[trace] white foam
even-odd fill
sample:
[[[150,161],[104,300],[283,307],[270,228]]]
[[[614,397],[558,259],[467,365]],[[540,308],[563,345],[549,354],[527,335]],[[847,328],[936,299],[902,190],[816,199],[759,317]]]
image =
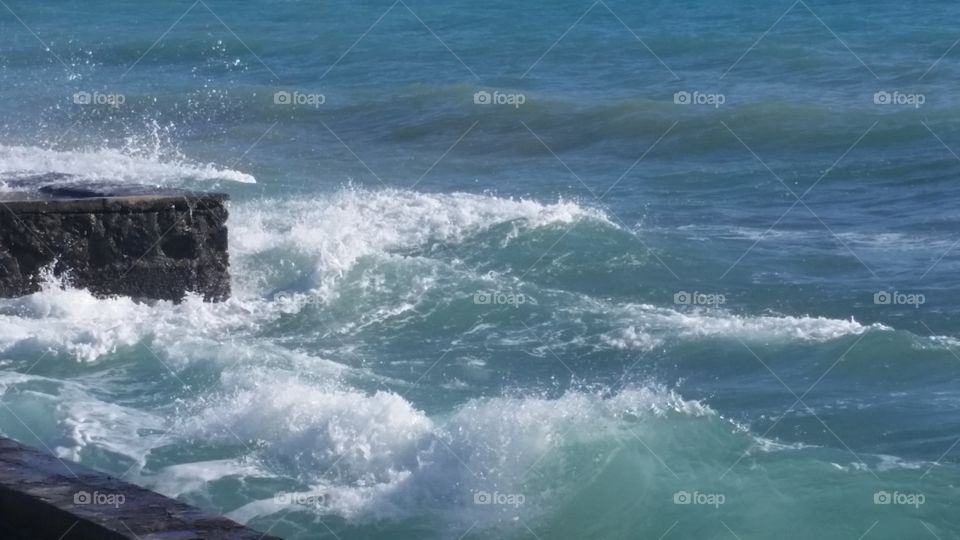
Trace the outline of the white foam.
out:
[[[147,476],[138,475],[137,479],[148,485],[153,489],[172,497],[178,497],[182,494],[203,490],[209,482],[225,478],[235,477],[248,478],[268,478],[270,474],[257,465],[241,460],[213,460],[179,464],[166,467],[156,474]]]
[[[918,349],[945,349],[949,351],[952,351],[960,348],[960,339],[952,336],[940,335],[932,335],[925,339],[918,340],[913,346]]]
[[[857,462],[852,462],[847,465],[843,465],[832,461],[831,465],[838,470],[846,472],[863,472],[867,471],[886,472],[897,470],[908,470],[915,471],[923,469],[929,470],[938,465],[938,462],[934,462],[922,460],[906,460],[897,456],[893,456],[884,454],[860,454],[859,457],[863,458],[863,461]]]
[[[786,443],[760,436],[752,435],[751,437],[755,444],[745,452],[745,456],[751,454],[755,451],[765,453],[772,453],[788,451],[796,451],[817,447],[813,445],[808,445],[800,442],[790,443]]]
[[[499,224],[514,223],[533,228],[585,219],[608,220],[601,211],[562,201],[552,204],[463,193],[435,194],[389,189],[374,191],[346,189],[324,198],[305,200],[271,200],[236,205],[232,211],[231,226],[231,250],[239,254],[248,256],[274,249],[313,260],[316,286],[323,292],[329,292],[331,281],[347,272],[362,257],[428,247],[433,244],[457,242],[466,236]]]
[[[62,352],[81,361],[93,361],[117,351],[121,347],[134,346],[150,336],[162,343],[191,343],[196,346],[196,340],[208,338],[214,346],[231,330],[255,328],[260,320],[257,316],[268,318],[275,315],[268,305],[259,306],[236,298],[220,304],[206,303],[193,294],[178,305],[162,300],[151,305],[135,302],[127,297],[99,299],[85,290],[65,289],[54,279],[48,278],[41,292],[18,298],[0,300],[0,353],[25,349],[38,355],[48,350]]]
[[[251,377],[249,373],[226,376],[224,383],[236,388],[229,397],[210,407],[204,407],[199,415],[188,420],[183,426],[184,432],[200,438],[214,437],[232,441],[270,441],[268,452],[270,460],[286,461],[297,472],[320,479],[332,466],[352,477],[346,479],[362,483],[376,483],[392,480],[396,468],[413,466],[413,444],[433,428],[432,422],[397,394],[381,392],[370,395],[351,390],[342,390],[328,384],[326,390],[285,375],[275,374],[271,377]]]
[[[913,470],[918,470],[925,467],[931,468],[939,463],[927,461],[922,461],[906,460],[901,457],[883,454],[879,454],[874,457],[879,458],[879,462],[876,466],[876,470],[883,472],[900,469]]]
[[[230,181],[244,183],[255,183],[257,179],[246,173],[210,164],[194,163],[180,156],[165,157],[152,153],[138,156],[135,152],[107,148],[78,151],[59,151],[30,146],[10,146],[0,145],[0,174],[25,172],[38,173],[54,172],[72,174],[81,178],[169,186],[183,186],[196,181]]]
[[[164,418],[149,412],[106,401],[95,397],[93,392],[78,385],[65,385],[56,399],[60,427],[63,433],[54,450],[58,456],[75,461],[81,461],[83,450],[90,446],[100,451],[106,451],[132,459],[138,468],[144,464],[151,450],[157,447],[164,441],[167,422]]]
[[[625,425],[632,425],[639,419],[678,415],[685,417],[713,416],[715,412],[699,402],[689,401],[660,386],[633,388],[610,396],[572,391],[557,399],[531,397],[482,399],[469,402],[449,415],[429,418],[395,392],[362,393],[333,386],[323,389],[288,378],[239,376],[228,380],[235,390],[217,403],[202,403],[198,414],[184,421],[183,429],[192,436],[235,444],[238,439],[245,442],[264,467],[290,467],[312,488],[296,492],[304,498],[317,496],[319,505],[311,510],[361,521],[400,517],[424,511],[418,501],[433,500],[434,510],[446,519],[466,520],[486,527],[518,513],[536,514],[547,502],[535,500],[537,494],[528,494],[524,507],[495,508],[472,504],[476,491],[523,494],[525,473],[542,463],[565,459],[560,449],[590,441],[611,441]],[[273,498],[248,503],[229,514],[241,522],[278,512],[287,506]],[[175,494],[196,485],[191,478],[165,474],[165,479],[178,478],[183,486],[166,488]],[[237,472],[233,464],[224,468],[229,475]]]
[[[925,253],[932,251],[941,253],[950,248],[955,242],[955,238],[948,234],[930,233],[920,233],[910,234],[895,232],[837,232],[836,237],[856,252],[867,251],[877,251],[902,253],[917,252]],[[819,242],[823,235],[822,229],[793,230],[772,229],[765,227],[750,227],[723,225],[686,225],[676,228],[699,241],[712,241],[718,238],[729,239],[741,239],[756,242],[765,241],[768,245],[775,246],[789,243],[801,246],[810,242]]]
[[[679,329],[682,335],[699,337],[716,336],[736,336],[744,339],[781,341],[792,340],[822,342],[849,335],[858,335],[870,329],[883,330],[891,329],[878,323],[865,326],[853,320],[833,319],[823,317],[795,316],[744,316],[725,314],[671,312],[664,315],[664,321]]]
[[[0,396],[9,407],[8,411],[19,410],[13,425],[21,423],[33,434],[58,433],[42,445],[62,458],[79,461],[87,447],[123,456],[141,465],[150,450],[159,444],[165,424],[164,419],[146,411],[142,411],[103,400],[102,394],[83,382],[72,380],[58,380],[36,375],[0,371]]]
[[[850,335],[858,335],[869,330],[888,331],[893,329],[878,323],[864,325],[852,319],[847,320],[805,316],[760,316],[738,315],[721,310],[709,310],[681,311],[644,304],[631,304],[624,306],[610,306],[610,311],[621,313],[623,327],[605,334],[601,338],[607,345],[621,349],[651,350],[662,345],[669,339],[728,337],[754,342],[784,342],[789,341],[812,342],[824,342]]]

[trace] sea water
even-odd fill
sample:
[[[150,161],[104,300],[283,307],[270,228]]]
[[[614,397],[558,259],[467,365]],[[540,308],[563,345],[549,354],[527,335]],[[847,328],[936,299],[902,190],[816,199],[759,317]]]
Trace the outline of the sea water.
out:
[[[96,299],[51,277],[38,294],[0,301],[0,433],[284,538],[942,538],[960,538],[960,355],[960,195],[957,3],[944,1],[653,2],[359,1],[8,2],[0,10],[0,177],[23,171],[72,173],[83,177],[227,192],[234,298],[221,304]]]

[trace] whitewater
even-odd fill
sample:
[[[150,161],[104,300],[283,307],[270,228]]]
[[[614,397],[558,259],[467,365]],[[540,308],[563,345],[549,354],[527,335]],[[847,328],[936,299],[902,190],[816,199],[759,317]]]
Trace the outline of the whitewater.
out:
[[[64,173],[90,179],[228,194],[231,299],[213,304],[191,295],[180,303],[97,297],[50,276],[37,294],[0,300],[0,434],[287,539],[878,538],[960,538],[956,507],[960,494],[960,263],[957,241],[960,160],[956,2],[814,2],[780,4],[607,2],[304,3],[279,0],[51,5],[13,0],[0,9],[0,192],[15,174]],[[77,102],[86,94],[122,97],[122,103]]]

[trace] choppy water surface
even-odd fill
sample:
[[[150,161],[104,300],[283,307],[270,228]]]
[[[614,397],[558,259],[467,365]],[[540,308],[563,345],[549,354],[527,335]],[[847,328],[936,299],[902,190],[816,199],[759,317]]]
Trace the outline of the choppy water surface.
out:
[[[960,342],[958,185],[957,5],[950,2],[692,2],[377,3],[205,0],[194,3],[7,3],[0,11],[0,178],[20,171],[65,172],[92,178],[226,191],[231,195],[230,240],[235,298],[216,306],[191,298],[179,305],[96,298],[51,279],[43,293],[0,301],[0,432],[284,538],[959,538]]]

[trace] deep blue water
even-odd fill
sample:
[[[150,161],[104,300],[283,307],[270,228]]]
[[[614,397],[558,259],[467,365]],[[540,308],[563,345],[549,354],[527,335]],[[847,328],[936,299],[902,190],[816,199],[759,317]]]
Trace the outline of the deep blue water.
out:
[[[286,538],[959,538],[960,424],[960,225],[960,119],[957,6],[954,2],[468,2],[108,2],[8,2],[0,5],[0,175],[31,170],[224,191],[231,195],[230,239],[235,298],[224,304],[138,304],[123,298],[99,300],[57,281],[31,297],[0,301],[0,432]]]

